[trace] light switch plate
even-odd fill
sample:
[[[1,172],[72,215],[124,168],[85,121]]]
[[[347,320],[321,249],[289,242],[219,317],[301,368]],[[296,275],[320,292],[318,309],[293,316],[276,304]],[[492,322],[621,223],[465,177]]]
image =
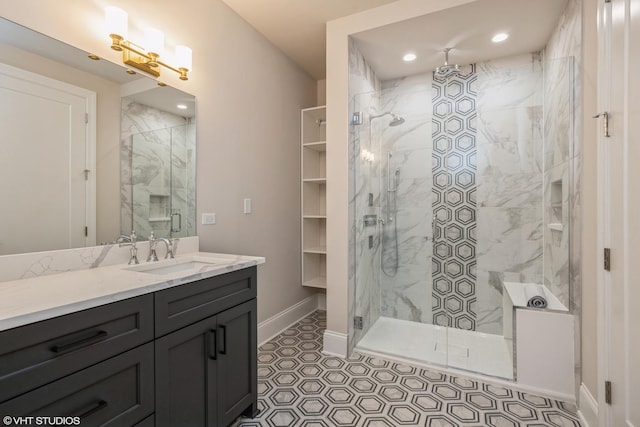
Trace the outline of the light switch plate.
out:
[[[216,214],[214,213],[203,213],[202,216],[202,224],[205,225],[212,225],[216,223]]]

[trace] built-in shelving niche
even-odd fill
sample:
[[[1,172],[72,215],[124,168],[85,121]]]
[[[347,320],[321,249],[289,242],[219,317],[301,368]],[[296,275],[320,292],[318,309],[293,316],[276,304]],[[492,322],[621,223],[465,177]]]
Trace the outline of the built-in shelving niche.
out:
[[[326,288],[326,146],[326,108],[322,106],[301,110],[301,187],[302,239],[301,243],[302,259],[302,285],[317,288]]]

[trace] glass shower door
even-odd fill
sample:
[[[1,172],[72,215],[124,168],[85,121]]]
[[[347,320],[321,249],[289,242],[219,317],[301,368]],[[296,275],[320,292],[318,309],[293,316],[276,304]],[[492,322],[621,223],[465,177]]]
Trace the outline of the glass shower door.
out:
[[[156,237],[180,237],[193,235],[195,208],[195,150],[194,125],[186,125],[140,133],[132,136],[132,217],[133,228],[141,238],[147,238],[153,230]]]

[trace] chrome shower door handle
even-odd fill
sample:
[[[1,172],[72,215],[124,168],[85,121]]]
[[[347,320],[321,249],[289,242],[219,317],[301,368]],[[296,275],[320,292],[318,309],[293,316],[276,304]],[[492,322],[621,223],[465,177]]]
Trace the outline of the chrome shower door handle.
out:
[[[174,233],[180,232],[182,227],[182,217],[180,213],[179,212],[175,212],[171,214],[171,232]],[[175,226],[174,217],[178,216],[178,227],[176,228]]]

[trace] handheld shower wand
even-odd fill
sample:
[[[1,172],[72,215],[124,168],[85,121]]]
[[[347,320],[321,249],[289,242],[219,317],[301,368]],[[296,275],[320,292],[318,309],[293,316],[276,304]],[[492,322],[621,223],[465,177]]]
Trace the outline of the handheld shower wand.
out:
[[[391,171],[391,163],[392,153],[388,151],[387,160],[387,195],[386,206],[387,210],[385,215],[387,220],[385,224],[383,220],[382,225],[388,224],[393,226],[393,261],[395,261],[388,272],[383,261],[381,262],[381,266],[384,273],[390,277],[394,277],[397,273],[399,261],[399,256],[398,241],[396,216],[397,212],[397,192],[399,179],[400,169],[398,166],[392,174]],[[384,244],[385,230],[382,231],[383,245],[384,250]]]

